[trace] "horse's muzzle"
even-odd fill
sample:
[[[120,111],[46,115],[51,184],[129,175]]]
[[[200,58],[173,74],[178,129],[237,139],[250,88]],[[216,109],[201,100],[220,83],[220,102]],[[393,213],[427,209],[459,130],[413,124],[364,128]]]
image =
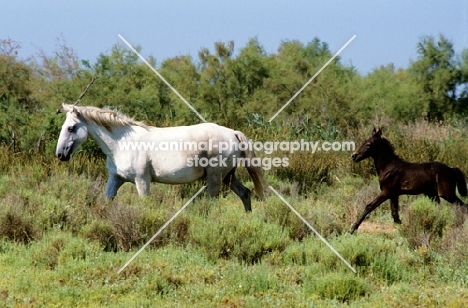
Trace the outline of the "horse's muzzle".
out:
[[[69,161],[70,157],[70,155],[67,155],[61,152],[57,152],[59,153],[56,153],[57,158],[61,161]]]

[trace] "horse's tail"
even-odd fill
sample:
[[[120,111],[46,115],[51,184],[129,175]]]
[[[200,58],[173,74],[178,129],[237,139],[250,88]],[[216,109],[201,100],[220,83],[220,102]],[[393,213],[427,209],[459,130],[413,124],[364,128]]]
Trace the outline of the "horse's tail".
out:
[[[455,173],[455,177],[458,189],[459,192],[461,196],[467,196],[468,192],[467,190],[467,186],[463,172],[458,168],[453,168],[453,169]]]
[[[245,147],[247,149],[242,152],[247,160],[245,166],[250,176],[253,181],[256,194],[257,194],[260,199],[264,199],[265,195],[265,181],[263,177],[263,172],[261,167],[252,165],[253,160],[255,157],[255,153],[250,145]],[[240,143],[247,145],[249,141],[245,134],[240,131],[234,131],[235,134]]]

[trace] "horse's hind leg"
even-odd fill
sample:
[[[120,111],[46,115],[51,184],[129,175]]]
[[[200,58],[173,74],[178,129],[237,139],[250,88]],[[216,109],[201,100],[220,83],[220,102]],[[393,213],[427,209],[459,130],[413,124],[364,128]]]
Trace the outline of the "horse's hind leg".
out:
[[[207,191],[208,197],[213,198],[217,198],[219,195],[221,183],[222,175],[220,171],[216,171],[213,169],[207,169],[206,172],[207,178],[206,176],[207,184]]]
[[[456,194],[456,182],[448,176],[444,177],[438,177],[439,181],[437,187],[438,192],[438,196],[455,205],[464,206],[468,206],[468,205],[458,198]]]
[[[402,223],[400,218],[399,215],[399,207],[398,196],[394,197],[392,197],[390,201],[391,207],[391,214],[395,223],[400,224]]]
[[[462,200],[457,197],[456,192],[456,184],[455,182],[447,181],[440,181],[438,184],[438,195],[442,198],[451,203],[455,205],[462,206],[468,206],[468,205],[463,202]]]
[[[226,176],[223,180],[224,184],[229,185],[229,186],[234,193],[239,196],[243,203],[246,212],[250,212],[251,210],[251,200],[250,196],[251,194],[250,190],[243,185],[235,176],[235,169],[232,169]]]
[[[135,183],[139,196],[145,196],[149,195],[150,187],[150,180],[149,176],[144,176],[146,177],[138,177],[135,179]]]

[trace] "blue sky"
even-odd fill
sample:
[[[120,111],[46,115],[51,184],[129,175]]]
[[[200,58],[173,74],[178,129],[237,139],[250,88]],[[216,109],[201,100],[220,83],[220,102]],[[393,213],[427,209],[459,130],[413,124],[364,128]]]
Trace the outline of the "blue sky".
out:
[[[159,63],[169,57],[189,54],[196,58],[199,50],[204,47],[213,48],[215,42],[233,40],[237,50],[243,47],[250,38],[256,37],[268,53],[275,53],[282,40],[297,40],[306,43],[317,37],[328,44],[332,54],[341,48],[354,34],[358,37],[340,54],[342,63],[352,65],[364,74],[381,65],[392,63],[397,67],[407,67],[411,61],[416,59],[416,44],[424,35],[436,36],[442,34],[452,41],[457,52],[468,48],[468,0],[440,1],[311,1],[298,0],[282,1],[216,1],[212,0],[154,1],[58,1],[10,1],[2,0],[0,15],[0,39],[11,38],[22,45],[20,56],[24,58],[42,50],[51,55],[57,48],[57,38],[62,36],[69,47],[73,48],[80,59],[89,60],[94,63],[100,53],[108,53],[115,44],[125,45],[118,37],[119,33],[133,45],[140,45],[144,56],[153,55]]]

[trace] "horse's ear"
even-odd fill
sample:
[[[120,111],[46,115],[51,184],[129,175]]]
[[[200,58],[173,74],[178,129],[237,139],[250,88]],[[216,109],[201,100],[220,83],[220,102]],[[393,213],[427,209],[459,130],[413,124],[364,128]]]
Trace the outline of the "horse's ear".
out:
[[[62,111],[66,113],[69,112],[73,112],[73,109],[71,105],[66,104],[62,103],[61,110]]]
[[[376,129],[375,127],[374,127],[372,135],[374,136],[372,137],[381,138],[382,133],[381,128]]]
[[[75,105],[72,105],[71,108],[71,113],[72,113],[78,116],[80,115],[80,113],[78,109]]]
[[[63,109],[63,102],[56,111],[55,114],[57,115],[61,113],[62,113]]]

